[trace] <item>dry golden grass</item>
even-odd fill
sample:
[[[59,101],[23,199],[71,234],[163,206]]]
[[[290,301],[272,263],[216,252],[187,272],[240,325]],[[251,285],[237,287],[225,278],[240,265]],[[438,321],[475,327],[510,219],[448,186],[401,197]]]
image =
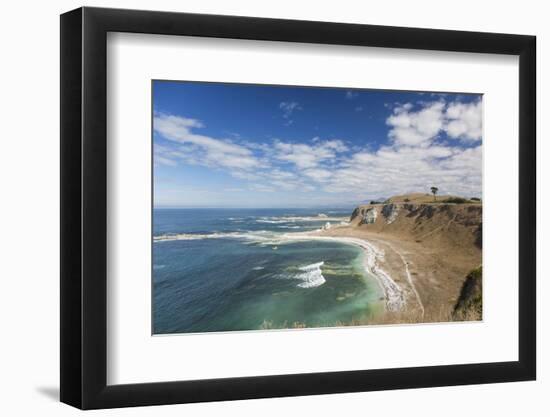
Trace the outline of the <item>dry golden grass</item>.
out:
[[[423,315],[417,312],[406,311],[394,312],[385,312],[384,314],[358,319],[354,319],[349,322],[336,322],[335,327],[357,326],[380,325],[410,324],[433,323],[443,323],[459,321],[480,321],[482,318],[481,313],[473,309],[454,312],[443,308],[439,311],[431,311]]]
[[[301,322],[296,321],[289,324],[288,321],[286,321],[282,323],[277,325],[273,323],[273,321],[264,320],[260,327],[260,330],[282,329],[288,329],[307,328],[306,324]]]
[[[422,204],[441,203],[445,202],[452,203],[479,203],[479,200],[473,200],[453,195],[436,195],[434,199],[433,194],[427,193],[410,193],[408,194],[395,196],[391,197],[386,200],[387,203],[407,203]]]
[[[423,315],[417,312],[406,311],[394,312],[386,312],[382,314],[361,318],[351,320],[346,322],[338,321],[331,325],[323,326],[310,326],[313,327],[346,327],[355,326],[409,324],[434,323],[442,323],[464,321],[478,321],[482,320],[482,312],[476,308],[465,309],[458,311],[451,311],[442,308],[438,311],[432,311]],[[280,329],[288,329],[309,328],[306,324],[298,321],[290,323],[286,322],[277,325],[270,321],[264,320],[260,328],[261,330]]]

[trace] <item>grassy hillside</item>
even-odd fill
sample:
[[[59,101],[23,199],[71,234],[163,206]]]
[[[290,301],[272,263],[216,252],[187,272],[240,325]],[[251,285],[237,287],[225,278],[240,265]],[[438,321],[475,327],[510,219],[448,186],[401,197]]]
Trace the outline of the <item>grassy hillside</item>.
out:
[[[422,204],[445,203],[456,203],[460,204],[471,203],[480,203],[480,200],[461,197],[453,195],[436,195],[434,198],[434,195],[429,193],[411,193],[407,194],[390,197],[382,204],[395,203],[409,203]]]
[[[474,269],[482,263],[482,205],[480,201],[467,200],[454,196],[445,196],[446,202],[441,201],[433,202],[433,196],[420,193],[391,197],[386,203],[361,205],[355,208],[350,220],[350,233],[379,243],[390,242],[385,251],[391,254],[392,247],[399,249],[406,260],[413,280],[425,306],[425,316],[417,320],[432,321],[465,320],[481,320],[481,304],[477,303],[481,298],[481,270]],[[406,312],[405,317],[399,317],[401,313],[388,315],[384,320],[394,320],[398,322],[417,322],[410,312]]]

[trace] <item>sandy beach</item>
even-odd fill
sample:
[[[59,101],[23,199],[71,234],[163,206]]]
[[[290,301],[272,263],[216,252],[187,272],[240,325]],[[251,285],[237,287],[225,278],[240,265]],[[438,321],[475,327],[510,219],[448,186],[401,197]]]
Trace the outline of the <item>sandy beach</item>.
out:
[[[365,251],[365,269],[376,277],[385,295],[387,311],[412,317],[417,321],[437,321],[451,312],[457,302],[465,277],[469,271],[481,263],[481,251],[474,248],[461,248],[457,250],[450,244],[443,244],[439,241],[419,241],[401,236],[375,232],[356,227],[338,225],[329,229],[293,234],[296,239],[303,238],[329,240],[336,240],[359,246]]]

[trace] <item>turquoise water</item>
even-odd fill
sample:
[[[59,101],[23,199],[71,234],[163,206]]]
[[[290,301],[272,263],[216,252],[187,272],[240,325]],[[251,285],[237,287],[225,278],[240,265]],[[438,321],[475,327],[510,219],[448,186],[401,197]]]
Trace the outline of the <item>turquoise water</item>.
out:
[[[381,292],[374,278],[366,274],[363,265],[363,251],[358,247],[334,241],[299,241],[286,239],[284,234],[317,229],[328,223],[337,224],[348,219],[350,210],[272,209],[155,209],[153,232],[153,334],[247,330],[270,328],[313,327],[337,326],[370,315],[381,309]]]

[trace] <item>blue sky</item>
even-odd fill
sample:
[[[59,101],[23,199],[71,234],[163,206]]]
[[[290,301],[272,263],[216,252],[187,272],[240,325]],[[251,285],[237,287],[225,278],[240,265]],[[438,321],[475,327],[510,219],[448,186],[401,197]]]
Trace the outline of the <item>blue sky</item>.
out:
[[[372,199],[410,192],[427,191],[433,185],[438,186],[441,194],[457,194],[469,197],[481,195],[482,97],[474,94],[446,94],[375,90],[186,82],[153,81],[154,203],[156,207],[281,207],[350,206]]]

